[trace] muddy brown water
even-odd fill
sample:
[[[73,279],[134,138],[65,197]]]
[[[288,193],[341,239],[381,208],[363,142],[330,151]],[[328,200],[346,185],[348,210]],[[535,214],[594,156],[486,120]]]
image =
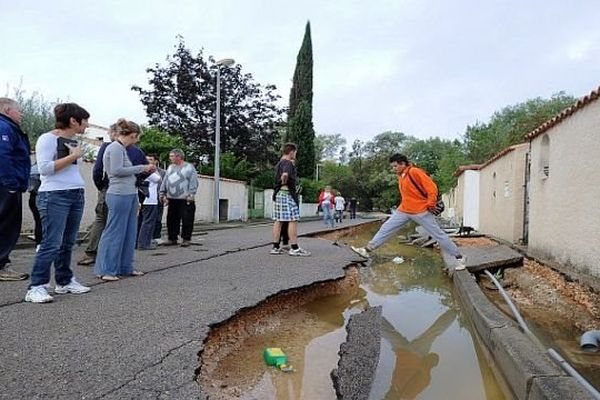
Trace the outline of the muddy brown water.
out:
[[[242,317],[230,327],[224,327],[207,342],[204,359],[219,360],[202,364],[199,382],[212,398],[269,399],[336,399],[329,372],[337,367],[339,346],[346,338],[345,326],[350,316],[363,310],[368,306],[382,305],[384,319],[379,363],[371,393],[371,399],[511,399],[507,386],[489,361],[489,356],[461,311],[448,277],[443,271],[443,261],[435,250],[415,248],[393,239],[378,250],[371,267],[349,272],[344,283],[323,285],[310,293],[292,293],[280,302],[262,305],[262,310],[252,310],[256,315]],[[285,373],[265,365],[262,354],[265,347],[281,347],[289,357],[289,362],[296,370],[292,373]],[[338,239],[346,243],[362,245],[372,237],[378,226],[370,226]],[[400,254],[405,260],[404,264],[396,264],[391,260]]]

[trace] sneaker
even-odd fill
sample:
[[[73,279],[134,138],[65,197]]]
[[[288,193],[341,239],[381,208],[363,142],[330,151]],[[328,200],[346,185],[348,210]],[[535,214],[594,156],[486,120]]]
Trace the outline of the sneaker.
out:
[[[15,281],[24,280],[28,278],[30,276],[26,273],[22,273],[15,271],[7,266],[1,269],[0,270],[0,281]]]
[[[180,246],[183,247],[189,247],[191,245],[191,241],[189,240],[183,240]]]
[[[77,262],[77,265],[87,266],[95,263],[95,255],[86,253],[86,255]]]
[[[291,248],[292,247],[288,244],[289,245],[283,245],[282,244],[281,249],[285,251],[289,251]]]
[[[311,254],[311,253],[299,247],[296,249],[290,249],[288,253],[291,256],[310,256]]]
[[[66,285],[59,285],[57,284],[54,290],[54,294],[68,294],[66,293],[81,294],[86,293],[90,291],[90,288],[82,285],[73,278],[72,278],[70,283]]]
[[[455,266],[455,271],[465,270],[466,268],[466,261],[467,261],[465,256],[460,257],[462,258],[457,258],[456,260],[457,262]]]
[[[30,288],[27,292],[25,299],[26,302],[39,303],[45,303],[53,301],[53,297],[48,294],[45,284],[40,286],[35,286]]]
[[[357,247],[351,246],[351,250],[353,251],[359,255],[364,258],[371,258],[367,249],[363,247]]]
[[[165,241],[161,238],[157,238],[159,239],[152,240],[158,245],[160,245],[164,244]]]
[[[270,254],[273,255],[278,255],[283,254],[283,250],[280,248],[273,248],[270,250]]]
[[[175,246],[179,243],[178,242],[177,240],[169,240],[165,242],[162,244],[165,246]]]

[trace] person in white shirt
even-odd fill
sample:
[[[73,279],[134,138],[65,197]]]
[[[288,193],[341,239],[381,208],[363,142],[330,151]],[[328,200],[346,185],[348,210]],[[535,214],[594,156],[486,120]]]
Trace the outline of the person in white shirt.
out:
[[[336,222],[342,223],[343,221],[343,212],[345,209],[346,200],[342,197],[341,193],[337,193],[335,196],[335,218]]]
[[[76,240],[84,207],[84,181],[80,173],[78,163],[83,154],[81,146],[72,138],[77,134],[82,134],[88,126],[89,113],[85,109],[74,103],[66,103],[55,106],[56,129],[41,135],[36,142],[36,155],[41,181],[36,202],[42,220],[43,237],[32,268],[31,281],[25,298],[26,302],[41,303],[51,302],[53,298],[47,290],[50,279],[52,263],[55,268],[55,294],[71,293],[78,294],[89,292],[90,288],[82,285],[75,280],[71,266],[72,248]]]
[[[152,243],[153,236],[158,215],[159,195],[159,191],[162,180],[160,173],[156,169],[146,180],[149,184],[149,194],[144,200],[140,211],[141,219],[142,219],[138,236],[138,250],[151,250],[156,249],[157,245]],[[146,157],[150,165],[158,166],[157,165],[159,161],[157,155],[151,154]]]

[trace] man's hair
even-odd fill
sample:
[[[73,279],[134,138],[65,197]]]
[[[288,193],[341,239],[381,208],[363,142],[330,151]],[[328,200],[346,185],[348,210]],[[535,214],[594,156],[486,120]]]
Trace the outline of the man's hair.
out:
[[[297,145],[294,143],[288,142],[290,143],[286,143],[283,147],[283,154],[286,155],[290,154],[292,152],[297,150]]]
[[[140,134],[141,132],[139,125],[134,122],[126,120],[125,118],[121,118],[117,121],[116,126],[116,132],[120,135],[124,136],[128,136],[135,133]]]
[[[4,97],[0,98],[0,113],[4,114],[9,110],[7,109],[15,108],[19,108],[19,103],[12,99]]]
[[[185,155],[183,151],[180,149],[172,149],[169,153],[169,154],[173,154],[181,158],[182,159],[184,159]]]
[[[408,159],[405,155],[398,153],[397,153],[390,156],[389,161],[391,163],[393,162],[409,164],[409,160]]]
[[[152,154],[148,154],[147,157],[151,157],[156,160],[159,160],[159,158],[157,154],[151,153]]]
[[[62,103],[55,106],[54,110],[55,120],[55,128],[60,129],[66,129],[70,127],[70,119],[74,118],[80,125],[83,119],[88,119],[90,115],[85,109],[75,103]]]

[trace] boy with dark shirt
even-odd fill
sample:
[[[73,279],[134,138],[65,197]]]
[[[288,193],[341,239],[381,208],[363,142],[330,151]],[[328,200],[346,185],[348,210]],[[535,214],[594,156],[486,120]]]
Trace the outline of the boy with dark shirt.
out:
[[[291,248],[288,253],[291,256],[310,256],[311,253],[299,247],[297,241],[297,228],[299,217],[299,203],[297,191],[297,173],[296,168],[293,162],[296,159],[297,147],[294,143],[286,143],[283,149],[283,156],[275,168],[276,173],[273,199],[274,203],[273,218],[275,220],[273,228],[273,247],[269,253],[275,255],[284,254],[279,244],[281,233],[281,227],[283,222],[288,222],[288,232]]]

